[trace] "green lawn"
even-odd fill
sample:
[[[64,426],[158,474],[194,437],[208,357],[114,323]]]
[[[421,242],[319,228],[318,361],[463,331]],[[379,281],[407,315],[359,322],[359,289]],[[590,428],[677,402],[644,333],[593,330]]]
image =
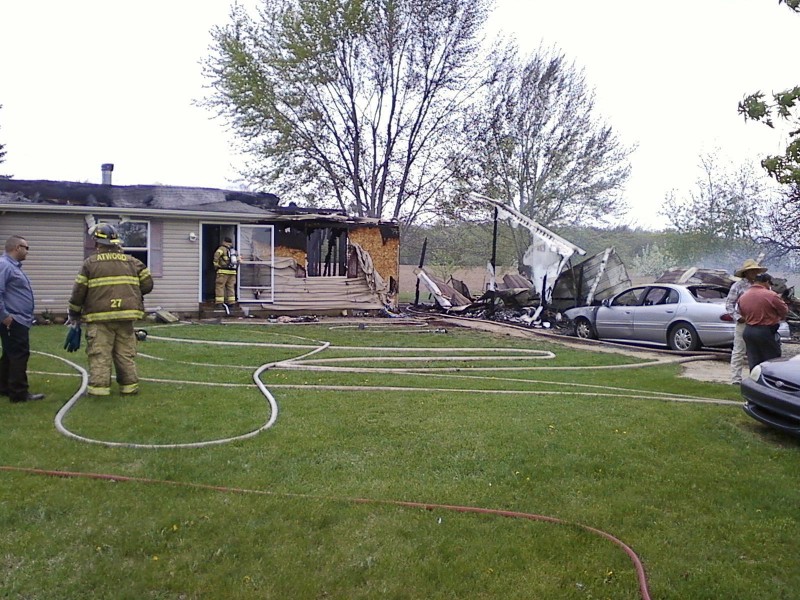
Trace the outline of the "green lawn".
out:
[[[445,334],[384,319],[361,329],[351,324],[269,325],[261,324],[146,326],[151,336],[139,346],[140,396],[77,399],[56,428],[56,415],[81,386],[77,370],[59,357],[86,368],[85,354],[62,351],[64,327],[34,327],[31,336],[34,353],[30,366],[31,391],[48,393],[46,401],[19,405],[0,402],[0,568],[0,598],[61,599],[338,598],[633,599],[642,597],[633,561],[619,546],[580,525],[610,533],[633,549],[643,563],[653,599],[791,599],[800,587],[800,443],[760,426],[741,411],[737,387],[682,379],[675,364],[628,368],[637,358],[575,350],[542,338],[521,339],[450,327]],[[276,415],[252,378],[257,367],[310,354],[304,359],[270,367],[259,377],[279,407],[275,424],[256,434]],[[158,446],[202,443],[198,447],[167,448]],[[532,520],[532,515],[556,518],[559,522]],[[522,513],[511,518],[491,511]]]

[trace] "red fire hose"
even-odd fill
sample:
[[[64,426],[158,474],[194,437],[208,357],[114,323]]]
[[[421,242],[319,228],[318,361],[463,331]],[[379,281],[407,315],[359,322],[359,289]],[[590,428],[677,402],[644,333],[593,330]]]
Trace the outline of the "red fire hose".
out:
[[[17,472],[56,477],[93,479],[120,482],[167,485],[229,493],[233,493],[322,499],[334,501],[343,501],[361,504],[378,504],[432,510],[444,510],[456,512],[491,515],[530,520],[577,527],[611,541],[625,552],[631,560],[637,573],[640,595],[643,600],[651,600],[645,570],[639,557],[628,545],[609,533],[587,525],[569,522],[558,518],[530,513],[475,507],[395,500],[325,497],[302,494],[283,493],[205,484],[107,474],[51,470],[9,466],[0,466],[0,471]]]

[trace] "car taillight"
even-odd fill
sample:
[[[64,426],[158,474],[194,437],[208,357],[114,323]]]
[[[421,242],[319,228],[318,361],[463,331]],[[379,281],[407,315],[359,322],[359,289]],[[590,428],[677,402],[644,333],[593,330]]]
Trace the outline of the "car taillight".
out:
[[[732,322],[734,321],[733,317],[729,314],[725,313],[720,316],[720,321]]]

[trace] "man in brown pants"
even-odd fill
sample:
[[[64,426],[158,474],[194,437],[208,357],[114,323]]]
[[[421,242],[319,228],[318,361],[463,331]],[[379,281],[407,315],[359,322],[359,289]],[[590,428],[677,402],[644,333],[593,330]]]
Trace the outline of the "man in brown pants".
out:
[[[122,396],[138,394],[138,377],[135,360],[137,350],[134,322],[144,317],[143,296],[153,290],[153,281],[148,269],[141,261],[123,252],[116,230],[110,224],[98,223],[89,231],[95,242],[96,253],[85,260],[75,281],[69,303],[69,315],[71,323],[86,322],[87,355],[89,364],[89,381],[87,393],[93,396],[108,396],[111,392],[111,369],[113,364]]]

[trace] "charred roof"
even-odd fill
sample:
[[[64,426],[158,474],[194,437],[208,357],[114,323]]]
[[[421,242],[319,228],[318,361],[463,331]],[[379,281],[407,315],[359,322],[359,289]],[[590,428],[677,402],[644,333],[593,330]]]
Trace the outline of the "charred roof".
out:
[[[39,180],[21,180],[0,178],[0,199],[6,202],[24,202],[74,206],[99,206],[121,208],[150,208],[200,210],[205,206],[231,201],[268,210],[279,209],[280,199],[274,194],[262,192],[231,191],[209,188],[181,187],[157,185],[145,185],[125,186],[85,183]]]
[[[109,208],[196,211],[210,213],[227,213],[246,214],[279,220],[308,221],[319,220],[326,222],[357,224],[361,223],[378,224],[385,228],[387,237],[395,237],[398,226],[393,222],[388,223],[375,218],[350,216],[343,210],[310,207],[301,207],[292,202],[287,206],[281,206],[279,197],[273,193],[225,190],[210,188],[146,185],[123,186],[115,185],[42,180],[24,180],[0,178],[0,204],[22,206],[29,204],[38,206],[101,207]]]

